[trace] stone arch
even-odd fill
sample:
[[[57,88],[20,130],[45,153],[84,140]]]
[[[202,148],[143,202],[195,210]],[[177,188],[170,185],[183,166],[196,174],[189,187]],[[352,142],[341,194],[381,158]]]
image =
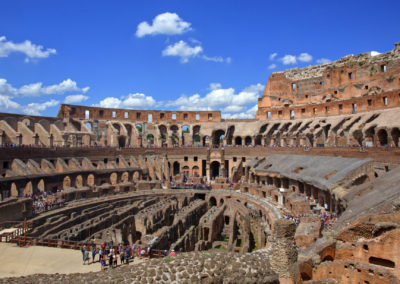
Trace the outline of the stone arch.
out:
[[[33,194],[33,186],[31,181],[29,181],[25,186],[23,193],[23,196],[32,196]]]
[[[87,178],[87,185],[92,186],[96,185],[95,184],[95,178],[93,174],[89,174]]]
[[[71,120],[71,122],[72,126],[76,129],[75,130],[80,132],[81,130],[81,123],[77,121],[73,120]]]
[[[44,179],[40,179],[40,180],[37,185],[37,188],[39,192],[44,192],[46,191]]]
[[[209,146],[209,136],[207,135],[203,137],[203,146],[206,146],[204,147]]]
[[[230,125],[227,131],[226,138],[226,144],[228,145],[232,145],[233,139],[233,135],[235,130],[235,126],[233,124],[231,127]]]
[[[212,142],[213,146],[219,146],[224,143],[222,142],[225,137],[225,131],[221,129],[218,129],[213,132],[212,138]]]
[[[201,176],[200,175],[199,168],[198,166],[194,166],[192,169],[192,176],[197,177]]]
[[[399,128],[395,127],[397,128],[393,128],[391,132],[392,139],[395,147],[399,147],[399,144],[400,132]]]
[[[235,145],[242,145],[242,137],[238,136],[235,138]]]
[[[247,146],[251,146],[252,144],[252,138],[250,136],[246,136],[245,139],[245,145]]]
[[[135,125],[135,127],[137,131],[139,134],[142,133],[143,129],[142,124],[139,124],[139,123]]]
[[[86,128],[90,131],[93,131],[93,127],[92,122],[88,121],[87,121],[84,123]]]
[[[133,181],[139,181],[140,179],[140,173],[137,171],[135,171],[133,175]]]
[[[71,178],[69,176],[65,176],[63,180],[63,190],[67,189],[67,188],[71,187]]]
[[[209,205],[212,206],[217,206],[217,201],[215,197],[213,196],[212,195],[209,199]]]
[[[210,165],[210,172],[211,178],[214,178],[219,176],[220,172],[220,162],[216,161],[213,161]]]
[[[377,134],[380,144],[380,146],[383,146],[388,145],[388,135],[386,130],[384,129],[380,129]]]
[[[126,137],[122,135],[121,135],[119,136],[118,137],[118,146],[121,148],[125,147],[127,140],[126,142]]]
[[[353,132],[353,136],[356,141],[357,141],[360,146],[363,145],[363,139],[364,141],[363,135],[361,130],[357,130]]]
[[[75,187],[78,188],[83,187],[84,185],[83,179],[82,175],[78,175],[75,179]]]
[[[162,143],[161,147],[162,146],[167,143],[167,138],[168,134],[167,127],[164,125],[159,125],[158,130],[159,128],[160,137],[162,142],[161,145]]]
[[[122,182],[127,183],[125,182],[129,182],[129,173],[127,172],[123,172],[120,179],[121,181]]]
[[[262,135],[257,135],[255,139],[255,146],[260,145],[262,145]]]
[[[19,196],[19,192],[16,184],[14,183],[15,182],[11,183],[10,193],[10,197],[17,197]]]
[[[114,172],[110,174],[110,184],[117,184],[118,176],[118,174]]]
[[[188,166],[184,166],[182,169],[182,171],[184,175],[185,176],[189,176],[190,172],[190,170]]]
[[[147,141],[149,146],[153,146],[154,144],[154,135],[152,134],[148,134],[146,138],[147,138]]]
[[[180,163],[177,161],[176,160],[173,164],[173,174],[174,176],[179,174],[180,172]]]

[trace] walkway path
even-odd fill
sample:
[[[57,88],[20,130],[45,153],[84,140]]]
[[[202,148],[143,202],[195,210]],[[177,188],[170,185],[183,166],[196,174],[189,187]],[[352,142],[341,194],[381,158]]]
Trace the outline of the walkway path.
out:
[[[15,277],[41,273],[48,274],[58,273],[62,274],[91,272],[100,271],[100,263],[98,262],[88,265],[82,265],[82,255],[80,250],[53,248],[38,246],[33,246],[22,248],[10,243],[0,243],[0,258],[3,262],[0,266],[0,278],[7,277]],[[134,264],[144,261],[136,258]],[[96,259],[99,258],[97,254]]]

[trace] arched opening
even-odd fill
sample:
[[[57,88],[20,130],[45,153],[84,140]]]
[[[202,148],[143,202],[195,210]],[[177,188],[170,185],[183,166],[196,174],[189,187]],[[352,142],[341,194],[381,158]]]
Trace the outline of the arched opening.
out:
[[[217,161],[213,161],[210,166],[211,176],[211,178],[215,179],[214,178],[219,176],[220,168],[220,163]]]
[[[71,180],[69,176],[65,176],[67,177],[64,177],[63,182],[63,190],[64,190],[71,187]]]
[[[78,175],[75,180],[75,187],[78,188],[83,187],[83,179],[81,175]]]
[[[232,145],[233,135],[235,130],[235,126],[230,126],[227,131],[226,138],[226,144],[228,145]]]
[[[23,194],[25,196],[32,196],[33,194],[33,188],[32,183],[30,180],[26,185],[24,189]]]
[[[89,174],[87,180],[87,184],[90,186],[94,186],[95,182],[94,176],[93,174]]]
[[[198,166],[194,166],[192,169],[192,176],[197,177],[201,176],[199,174],[199,167]]]
[[[90,131],[94,130],[92,128],[92,123],[90,122],[86,122],[85,125],[88,130]]]
[[[361,130],[357,130],[353,132],[353,136],[356,141],[358,142],[359,146],[361,146],[363,142],[363,135]]]
[[[110,184],[111,184],[113,185],[117,183],[117,179],[118,177],[117,172],[116,174],[115,172],[111,174],[110,177]]]
[[[216,206],[217,204],[216,198],[212,196],[213,197],[210,197],[209,201],[209,205],[212,206]]]
[[[127,172],[123,172],[121,176],[121,182],[125,183],[128,182],[129,182],[129,173]]]
[[[399,144],[400,132],[399,128],[393,128],[391,132],[393,142],[395,147],[399,147]]]
[[[262,135],[257,135],[255,139],[255,145],[257,146],[258,145],[262,145]]]
[[[149,146],[153,146],[154,144],[154,138],[153,134],[148,134],[147,137],[147,141]]]
[[[126,143],[126,137],[124,136],[119,136],[118,139],[118,145],[120,148],[125,147]]]
[[[382,129],[377,132],[379,133],[377,133],[380,144],[380,146],[386,146],[388,143],[388,135],[386,131],[387,130]]]
[[[361,184],[365,183],[369,181],[369,177],[367,175],[363,175],[357,178],[352,182],[352,186],[360,185]]]
[[[209,136],[204,136],[203,139],[203,145],[204,147],[208,147],[209,145]]]
[[[173,164],[173,175],[178,175],[180,172],[180,166],[179,162],[175,161]]]
[[[184,166],[182,169],[184,176],[187,176],[185,177],[189,176],[189,173],[190,171],[188,166]]]
[[[224,199],[222,197],[220,200],[220,205],[224,204]]]
[[[115,134],[120,135],[121,133],[121,128],[119,124],[117,123],[115,123],[111,125],[115,128],[115,130],[118,132]]]
[[[179,129],[178,126],[174,125],[173,124],[170,128],[170,129],[172,132],[171,136],[172,140],[173,147],[174,146],[178,146],[179,144],[179,138],[178,133]]]
[[[252,138],[250,136],[246,136],[245,139],[245,145],[247,146],[251,146],[252,144]]]
[[[166,146],[167,140],[167,129],[165,125],[160,125],[159,128],[160,136],[162,144],[161,146]]]
[[[218,130],[216,130],[213,135],[213,138],[212,142],[214,147],[218,147],[223,144],[223,140],[225,136],[225,131],[220,129]]]
[[[235,145],[242,145],[242,138],[239,136],[238,135],[235,139]]]
[[[136,124],[135,126],[138,132],[138,133],[142,133],[142,125],[140,124]]]
[[[15,183],[12,183],[11,185],[10,192],[10,196],[13,197],[18,197],[19,195],[18,189]]]

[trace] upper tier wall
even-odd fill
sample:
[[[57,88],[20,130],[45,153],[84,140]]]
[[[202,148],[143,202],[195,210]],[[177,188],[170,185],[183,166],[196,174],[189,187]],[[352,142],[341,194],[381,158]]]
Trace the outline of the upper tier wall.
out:
[[[122,120],[142,122],[165,122],[184,123],[207,122],[221,122],[221,111],[173,111],[151,110],[139,110],[117,109],[69,105],[62,104],[58,114],[58,118],[90,119],[113,120]]]
[[[382,109],[389,107],[396,107],[400,105],[400,43],[396,43],[394,50],[374,56],[370,52],[357,55],[350,55],[333,62],[299,69],[295,68],[281,72],[275,72],[270,76],[262,97],[258,103],[257,119],[280,119],[303,118],[327,116]]]

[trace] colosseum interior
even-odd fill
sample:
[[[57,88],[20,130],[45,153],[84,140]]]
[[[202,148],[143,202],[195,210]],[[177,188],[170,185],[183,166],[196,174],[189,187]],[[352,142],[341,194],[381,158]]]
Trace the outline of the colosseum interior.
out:
[[[38,245],[76,248],[83,243],[136,243],[156,251],[175,250],[180,253],[173,262],[167,262],[155,257],[146,264],[148,269],[142,275],[130,274],[128,268],[120,268],[120,274],[142,283],[197,283],[243,282],[253,283],[399,283],[400,275],[400,41],[392,51],[373,56],[369,53],[347,56],[330,63],[272,73],[258,104],[256,119],[222,120],[220,111],[177,111],[110,109],[62,104],[56,118],[0,113],[0,213],[2,229],[12,226],[24,229],[24,235],[7,233],[1,235],[1,241]],[[62,202],[50,210],[38,210],[38,202],[31,197],[45,194],[51,199]],[[0,279],[0,283],[18,282],[21,278]],[[65,281],[74,282],[74,275],[63,275]],[[90,273],[81,277],[82,283],[94,276]],[[57,275],[50,275],[47,282],[57,281]],[[143,265],[133,269],[144,269]]]

